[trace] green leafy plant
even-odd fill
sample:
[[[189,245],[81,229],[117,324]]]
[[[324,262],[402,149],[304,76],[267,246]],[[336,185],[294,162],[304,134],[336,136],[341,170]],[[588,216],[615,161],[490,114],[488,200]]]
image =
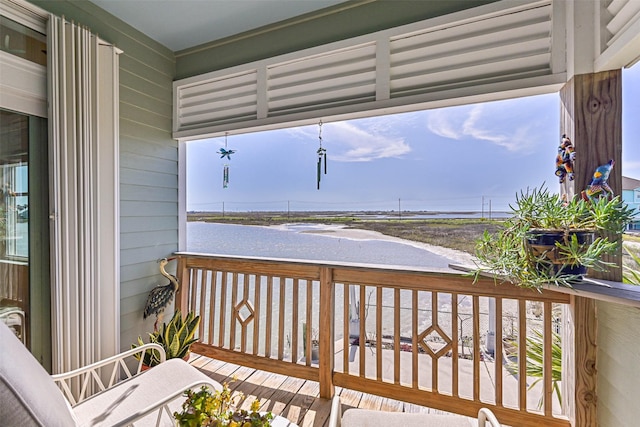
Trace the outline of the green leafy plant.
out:
[[[535,379],[528,387],[529,390],[533,389],[544,377],[544,341],[542,332],[534,329],[532,334],[526,338],[526,375]],[[561,338],[559,334],[552,332],[551,349],[551,378],[552,388],[561,406],[562,400],[561,389],[562,371],[561,367],[562,363],[562,353]],[[511,372],[518,372],[518,362],[510,361],[508,367]],[[538,402],[539,410],[543,404],[543,393]],[[511,344],[517,349],[518,343],[514,340]]]
[[[174,315],[168,323],[163,323],[162,327],[157,331],[149,333],[149,342],[162,345],[165,350],[167,359],[174,358],[183,358],[187,356],[191,345],[197,340],[194,336],[200,321],[200,316],[196,316],[194,312],[189,312],[185,318],[183,318],[180,310],[175,310]],[[145,351],[143,363],[148,366],[154,366],[160,363],[159,354],[157,351]],[[140,336],[136,345],[132,343],[132,349],[144,344]]]
[[[631,258],[635,266],[636,267],[628,267],[624,268],[623,281],[625,283],[636,285],[640,285],[640,256],[632,251],[628,248],[624,246],[624,249]]]
[[[179,427],[269,427],[274,415],[270,412],[262,413],[258,412],[260,405],[259,400],[255,400],[251,405],[251,410],[235,409],[236,404],[245,397],[241,392],[233,394],[225,382],[222,389],[213,392],[208,388],[203,386],[199,391],[188,390],[184,393],[187,398],[182,405],[182,411],[173,413]]]
[[[561,286],[570,286],[582,277],[571,268],[580,266],[598,271],[604,271],[615,265],[602,259],[607,254],[615,253],[620,243],[614,237],[622,233],[634,216],[634,211],[621,202],[620,197],[615,197],[610,200],[604,198],[590,202],[579,199],[574,199],[567,202],[563,201],[559,195],[550,193],[545,187],[517,194],[515,205],[510,205],[512,216],[506,220],[498,231],[493,234],[486,232],[476,243],[476,255],[479,262],[473,273],[476,279],[482,274],[487,272],[501,277],[520,286],[540,289],[543,285],[551,283]],[[548,249],[541,250],[531,242],[548,231],[560,235],[559,240]]]

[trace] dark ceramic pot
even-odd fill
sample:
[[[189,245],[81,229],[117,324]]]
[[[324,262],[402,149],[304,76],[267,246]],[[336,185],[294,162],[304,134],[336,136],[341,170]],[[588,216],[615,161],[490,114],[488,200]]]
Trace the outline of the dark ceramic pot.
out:
[[[546,272],[552,275],[575,276],[580,279],[587,274],[587,268],[581,265],[565,265],[556,248],[556,242],[566,242],[575,235],[579,244],[590,244],[594,242],[595,236],[593,232],[582,230],[572,230],[567,233],[561,230],[530,230],[526,236],[526,241],[528,249],[534,257],[544,257],[547,262],[541,262],[536,265],[538,269]]]

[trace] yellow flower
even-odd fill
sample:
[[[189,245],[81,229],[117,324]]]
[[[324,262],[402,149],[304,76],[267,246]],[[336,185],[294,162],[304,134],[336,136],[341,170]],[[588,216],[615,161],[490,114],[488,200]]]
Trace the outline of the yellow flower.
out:
[[[260,404],[259,400],[255,399],[251,405],[251,410],[252,412],[256,412],[258,411],[260,407]]]

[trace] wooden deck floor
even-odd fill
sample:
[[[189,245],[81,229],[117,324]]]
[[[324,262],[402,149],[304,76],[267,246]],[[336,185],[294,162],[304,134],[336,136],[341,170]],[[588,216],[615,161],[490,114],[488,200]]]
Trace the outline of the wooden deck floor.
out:
[[[233,391],[243,393],[245,397],[240,406],[247,409],[255,399],[259,399],[261,403],[261,410],[270,411],[275,415],[283,416],[301,427],[323,427],[329,423],[331,401],[319,398],[319,383],[262,371],[216,360],[203,356],[192,354],[189,362],[213,379],[221,383],[227,382]],[[336,388],[336,392],[341,398],[342,407],[343,411],[350,408],[362,408],[386,411],[405,412],[445,413],[441,411],[391,399],[342,388]]]

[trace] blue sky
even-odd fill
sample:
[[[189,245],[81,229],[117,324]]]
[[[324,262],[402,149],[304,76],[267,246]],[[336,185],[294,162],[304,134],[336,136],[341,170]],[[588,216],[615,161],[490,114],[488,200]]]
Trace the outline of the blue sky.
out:
[[[228,161],[216,153],[226,143],[223,137],[187,143],[187,210],[215,211],[225,211],[298,210],[397,210],[400,204],[401,210],[481,210],[483,199],[486,209],[506,210],[517,192],[524,188],[546,184],[553,192],[558,190],[554,161],[559,141],[559,94],[539,96],[340,122],[323,123],[322,144],[328,155],[328,174],[322,175],[321,190],[316,189],[316,152],[319,144],[318,125],[231,136],[227,137],[227,147],[237,151]],[[623,175],[640,179],[640,82],[640,65],[623,71]],[[228,163],[230,172],[228,189],[222,186],[223,165]]]

